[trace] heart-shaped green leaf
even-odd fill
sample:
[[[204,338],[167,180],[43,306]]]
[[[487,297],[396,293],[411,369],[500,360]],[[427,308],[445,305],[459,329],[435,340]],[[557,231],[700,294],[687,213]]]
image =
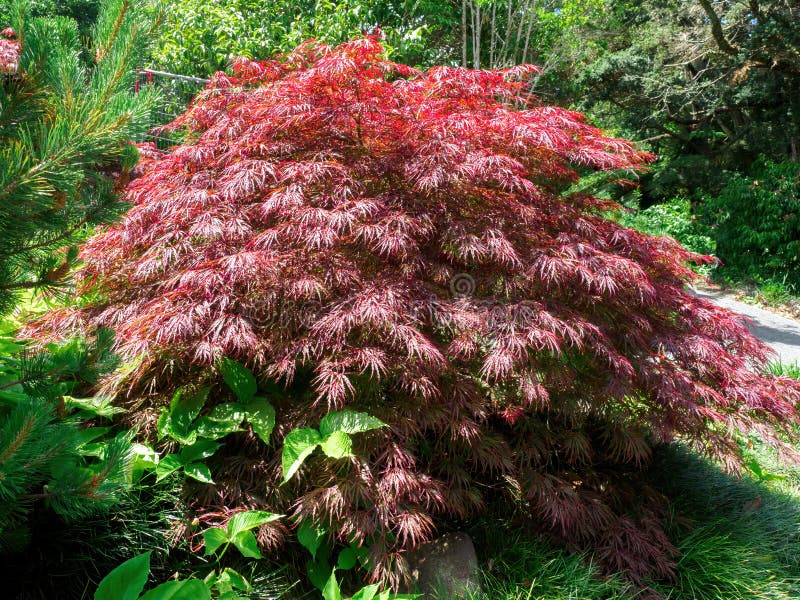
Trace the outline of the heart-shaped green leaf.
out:
[[[156,468],[156,472],[157,482],[165,478],[169,475],[183,466],[183,463],[179,456],[175,454],[170,454],[160,460]]]
[[[323,436],[327,436],[335,432],[340,431],[351,435],[387,426],[382,421],[367,414],[367,413],[345,410],[343,411],[333,411],[328,413],[320,422],[319,431]]]
[[[259,398],[247,405],[246,419],[250,423],[253,430],[264,443],[269,445],[270,441],[270,437],[275,425],[276,419],[275,410],[271,404],[265,400]]]
[[[255,536],[249,531],[240,531],[237,535],[231,538],[231,541],[244,557],[262,559]]]
[[[146,583],[149,573],[151,552],[148,551],[124,562],[109,573],[100,583],[94,595],[94,600],[136,600],[139,596]]]
[[[342,594],[335,575],[335,570],[334,568],[322,591],[323,599],[326,600],[343,600]]]
[[[242,402],[248,402],[254,397],[257,391],[257,382],[251,371],[238,362],[227,357],[223,357],[219,364],[219,368],[225,382]]]
[[[348,434],[341,431],[335,431],[327,436],[320,445],[323,452],[329,457],[337,459],[352,455],[352,440]]]
[[[140,597],[139,600],[211,600],[210,591],[203,581],[196,579],[188,579],[179,581],[169,581],[158,586]]]
[[[378,584],[371,584],[373,585],[368,585],[362,588],[355,593],[350,600],[373,600],[378,592],[379,586]]]
[[[311,525],[305,523],[298,529],[297,534],[298,540],[311,554],[314,559],[316,559],[316,554],[324,539],[325,535],[325,531],[322,529],[314,527]]]
[[[187,476],[204,483],[212,484],[214,483],[208,466],[202,463],[192,463],[184,466],[184,471]]]
[[[170,407],[169,416],[168,433],[174,437],[176,434],[180,436],[186,436],[189,432],[192,423],[199,414],[207,398],[209,392],[208,388],[203,388],[190,394],[179,390],[173,397]]]
[[[227,530],[228,534],[231,539],[239,533],[253,529],[267,523],[275,521],[283,517],[282,515],[261,511],[254,510],[252,511],[243,511],[235,514],[229,521],[227,525]]]
[[[289,480],[298,470],[307,456],[313,452],[322,440],[318,431],[308,428],[292,430],[285,438],[282,453],[282,467],[284,478],[284,482]]]
[[[222,444],[209,440],[200,440],[194,444],[183,449],[180,453],[180,458],[184,463],[188,463],[203,459],[212,456],[222,445]]]
[[[205,555],[208,556],[214,554],[219,547],[229,542],[229,539],[227,533],[223,528],[215,527],[204,531],[202,535],[205,543]]]

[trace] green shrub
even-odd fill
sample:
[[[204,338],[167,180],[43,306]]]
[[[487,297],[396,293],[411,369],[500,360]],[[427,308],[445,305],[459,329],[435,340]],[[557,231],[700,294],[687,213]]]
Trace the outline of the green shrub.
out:
[[[700,254],[713,255],[716,249],[714,240],[710,236],[710,231],[705,227],[692,215],[691,204],[689,200],[684,198],[677,198],[667,202],[651,206],[643,210],[632,212],[622,212],[617,219],[622,225],[656,236],[668,236],[674,238],[686,249]]]
[[[776,281],[796,290],[800,283],[800,164],[789,162],[776,163],[762,160],[754,168],[749,176],[734,175],[718,197],[705,197],[702,209],[704,218],[711,228],[717,245],[717,254],[724,264],[727,272],[734,276],[750,278],[760,283]]]

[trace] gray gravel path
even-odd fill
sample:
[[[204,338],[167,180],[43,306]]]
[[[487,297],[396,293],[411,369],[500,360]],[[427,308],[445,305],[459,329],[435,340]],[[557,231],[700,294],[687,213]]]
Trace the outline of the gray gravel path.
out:
[[[747,317],[753,321],[750,327],[752,333],[774,349],[784,364],[800,363],[800,321],[788,318],[749,304],[738,301],[734,298],[721,292],[706,290],[696,290],[695,292],[698,296],[710,299],[719,305]]]

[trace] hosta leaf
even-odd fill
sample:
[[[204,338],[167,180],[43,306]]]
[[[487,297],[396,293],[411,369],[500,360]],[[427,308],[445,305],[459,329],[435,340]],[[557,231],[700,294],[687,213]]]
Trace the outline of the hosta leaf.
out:
[[[256,539],[252,532],[248,531],[242,531],[230,539],[234,545],[240,552],[243,556],[251,558],[262,558],[258,546]]]
[[[328,413],[322,420],[319,427],[320,432],[324,437],[338,431],[350,434],[355,434],[387,426],[383,422],[365,413],[346,410],[342,411],[333,411]]]
[[[313,452],[322,440],[319,432],[313,429],[306,428],[292,430],[285,438],[282,453],[282,466],[284,481],[288,481],[298,470],[307,456]]]
[[[220,371],[225,382],[242,402],[248,402],[254,397],[257,391],[257,382],[251,371],[245,367],[239,362],[223,356],[219,364]]]
[[[352,455],[352,440],[348,434],[341,431],[335,431],[326,437],[321,444],[321,448],[327,456],[337,459]]]
[[[190,463],[183,468],[186,475],[200,482],[212,484],[214,483],[208,466],[202,463]]]
[[[267,523],[275,521],[283,517],[282,515],[261,511],[254,510],[252,511],[245,511],[237,513],[230,519],[227,525],[228,536],[232,538],[241,532],[249,530]]]
[[[247,406],[246,419],[250,423],[253,430],[264,443],[269,444],[270,440],[270,436],[274,428],[276,420],[275,410],[271,404],[265,400],[261,399],[256,399]]]
[[[205,554],[206,556],[214,554],[219,547],[229,542],[229,539],[227,533],[223,528],[215,527],[204,531],[202,535],[205,543]]]
[[[151,552],[148,551],[124,562],[109,573],[100,583],[94,595],[94,600],[136,600],[139,596],[146,583],[149,573]]]
[[[210,591],[203,581],[196,579],[189,579],[180,581],[169,581],[158,586],[140,597],[139,600],[211,600]]]
[[[183,466],[183,462],[177,454],[170,454],[160,460],[156,467],[156,476],[158,482]]]
[[[223,444],[209,440],[200,440],[192,445],[185,448],[181,451],[179,456],[184,463],[188,463],[203,459],[212,456]]]

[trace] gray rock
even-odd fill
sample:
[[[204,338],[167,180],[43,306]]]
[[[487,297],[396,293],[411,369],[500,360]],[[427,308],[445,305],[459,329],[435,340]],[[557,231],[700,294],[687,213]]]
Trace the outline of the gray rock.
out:
[[[470,593],[480,592],[478,577],[478,566],[476,552],[471,538],[466,533],[456,532],[446,534],[428,543],[422,545],[408,555],[408,565],[411,577],[417,591],[423,593],[423,600],[446,600],[458,598],[468,598]]]

